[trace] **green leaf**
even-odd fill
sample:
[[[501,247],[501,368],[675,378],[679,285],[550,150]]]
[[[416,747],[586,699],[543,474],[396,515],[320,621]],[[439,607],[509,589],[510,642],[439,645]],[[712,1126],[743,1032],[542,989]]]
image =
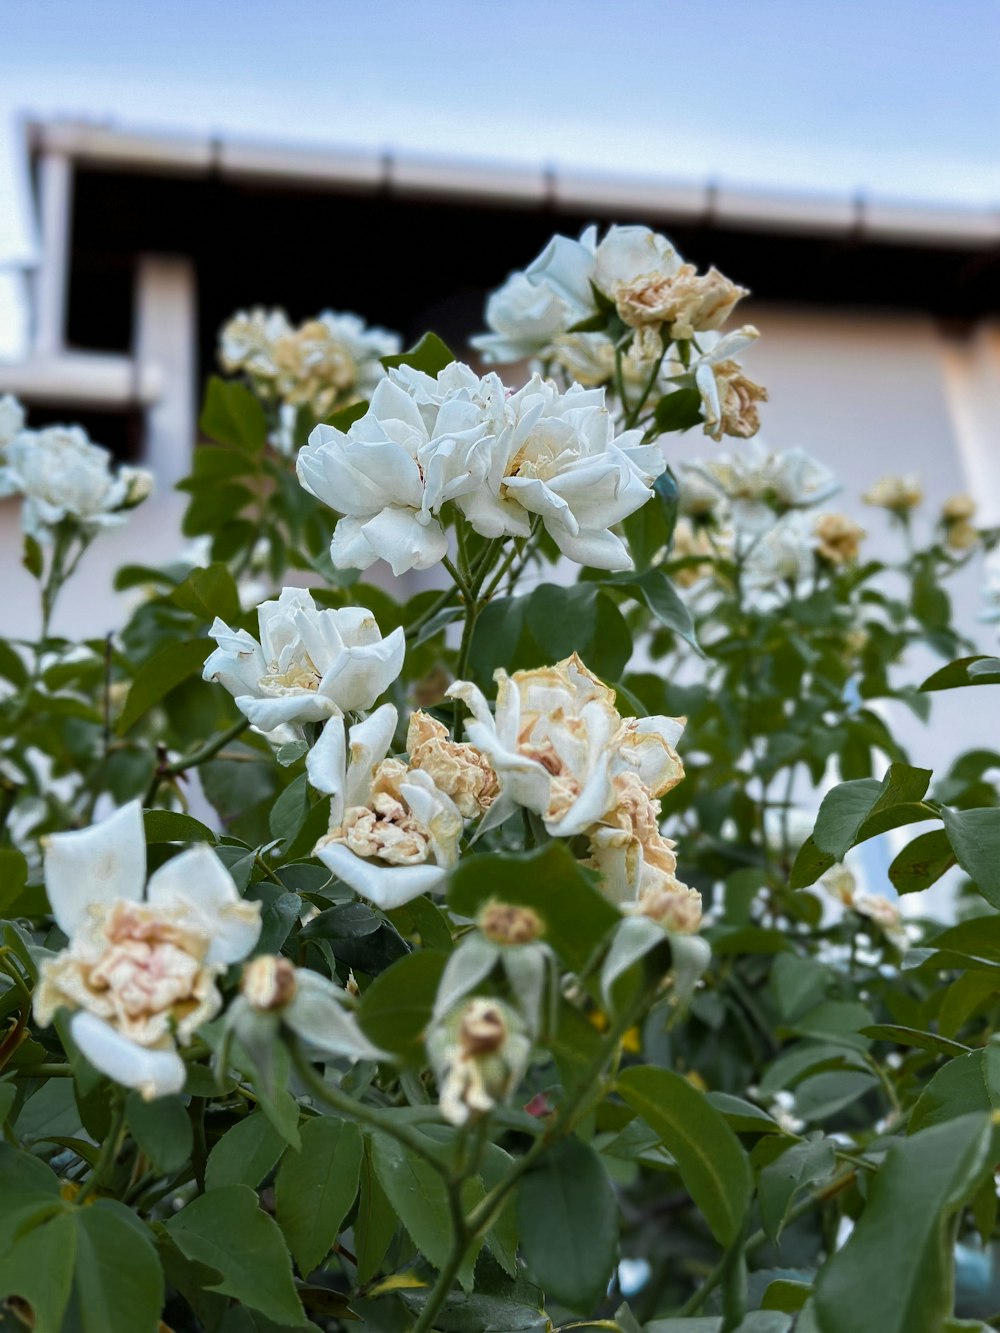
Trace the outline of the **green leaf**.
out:
[[[601,579],[605,586],[619,588],[628,592],[638,600],[643,602],[661,625],[677,634],[700,653],[693,623],[689,609],[677,592],[672,581],[662,569],[652,568],[638,575],[623,575],[610,579]]]
[[[940,1333],[945,1318],[952,1313],[954,1253],[949,1217],[972,1196],[993,1163],[991,1118],[972,1114],[923,1131],[892,1146],[869,1188],[867,1203],[844,1247],[834,1253],[819,1274],[814,1300],[816,1320],[821,1333]]]
[[[432,332],[426,332],[414,347],[402,353],[383,356],[380,362],[386,370],[401,366],[408,366],[434,377],[442,370],[455,361],[454,354],[441,338]]]
[[[518,1199],[518,1223],[522,1253],[532,1276],[544,1288],[547,1297],[576,1312],[585,1313],[600,1303],[606,1291],[618,1253],[618,1210],[615,1196],[600,1158],[591,1147],[573,1136],[555,1145],[542,1159],[540,1167],[528,1173],[521,1182]]]
[[[309,812],[308,780],[307,774],[302,773],[291,782],[281,793],[271,810],[269,821],[269,827],[272,837],[289,844],[297,835],[304,824]]]
[[[24,1232],[0,1255],[0,1303],[15,1295],[27,1302],[34,1315],[34,1327],[38,1333],[60,1333],[64,1326],[63,1317],[69,1300],[76,1253],[78,1232],[73,1215],[61,1213],[45,1223]]]
[[[246,1185],[235,1185],[210,1191],[195,1199],[163,1225],[185,1257],[215,1268],[222,1274],[221,1280],[211,1288],[233,1297],[282,1325],[308,1327],[293,1281],[290,1260],[280,1229],[272,1219],[260,1210],[256,1194]]]
[[[862,1035],[896,1044],[913,1047],[951,1056],[965,1055],[969,1048],[942,1036],[899,1025],[887,1024],[876,1024],[861,1029]]]
[[[941,815],[947,835],[959,865],[974,882],[984,898],[996,907],[1000,907],[1000,808],[957,810],[942,806]]]
[[[229,445],[248,453],[256,453],[263,449],[267,435],[267,422],[263,407],[251,390],[238,381],[227,381],[213,375],[209,381],[199,422],[200,430],[207,436],[220,443]]]
[[[273,1168],[286,1147],[286,1140],[265,1113],[258,1110],[235,1124],[217,1141],[208,1157],[205,1178],[207,1189],[213,1190],[235,1185],[243,1185],[255,1190]]]
[[[410,1062],[423,1060],[422,1033],[430,1021],[437,990],[447,957],[444,952],[424,950],[401,958],[375,979],[365,992],[358,1013],[359,1022],[366,1035],[379,1048],[396,1054]]]
[[[447,1192],[441,1176],[425,1162],[386,1134],[376,1132],[371,1137],[373,1163],[380,1185],[415,1246],[436,1268],[441,1269],[450,1257],[453,1234]]]
[[[179,842],[216,842],[216,834],[199,820],[181,812],[159,809],[150,809],[143,812],[143,821],[146,840],[148,844]]]
[[[27,882],[28,868],[25,856],[18,850],[11,848],[2,848],[0,852],[0,913],[15,915],[11,908],[24,889]]]
[[[836,862],[842,860],[848,850],[858,842],[894,826],[893,807],[900,806],[914,807],[907,810],[904,822],[937,816],[932,807],[921,808],[919,804],[929,785],[932,772],[896,762],[891,765],[883,780],[864,778],[843,783],[828,793],[821,804],[813,834],[801,847],[792,869],[789,887],[796,889],[808,886]]]
[[[75,1272],[76,1304],[80,1313],[83,1333],[157,1333],[164,1297],[164,1280],[158,1256],[145,1226],[123,1205],[114,1201],[98,1200],[93,1206],[77,1210],[73,1216],[77,1231]]]
[[[23,541],[22,565],[36,580],[41,579],[44,569],[44,552],[38,540],[31,535],[25,534]]]
[[[890,881],[901,895],[921,891],[929,887],[957,862],[946,831],[938,829],[921,834],[898,853],[889,868],[888,875]]]
[[[302,1151],[289,1151],[282,1162],[276,1181],[276,1216],[301,1274],[306,1276],[321,1264],[334,1242],[357,1194],[363,1157],[363,1138],[357,1125],[329,1116],[319,1116],[305,1123],[301,1129]]]
[[[127,1121],[130,1132],[138,1145],[159,1172],[169,1174],[179,1171],[190,1159],[193,1143],[192,1123],[179,1096],[164,1096],[148,1102],[133,1090],[127,1097]]]
[[[937,1071],[923,1090],[912,1111],[907,1133],[914,1134],[927,1127],[943,1123],[974,1112],[987,1112],[1000,1105],[1000,1071],[997,1067],[1000,1048],[992,1046],[982,1050],[971,1051],[952,1059]]]
[[[801,1310],[812,1293],[812,1286],[808,1283],[785,1279],[777,1279],[769,1284],[762,1297],[761,1309],[791,1313]]]
[[[939,691],[967,686],[1000,683],[1000,659],[991,656],[977,655],[959,659],[938,670],[926,679],[919,688],[923,692]]]
[[[533,908],[543,923],[543,936],[573,971],[581,971],[595,948],[620,921],[620,914],[594,883],[596,876],[582,868],[562,842],[553,840],[538,850],[519,854],[486,853],[462,859],[451,877],[448,889],[448,903],[454,912],[474,918],[490,900]]]
[[[140,668],[131,684],[117,728],[120,735],[125,733],[179,684],[196,674],[200,675],[208,655],[205,639],[169,643]]]
[[[803,1187],[825,1180],[832,1174],[836,1165],[835,1144],[816,1133],[793,1145],[761,1170],[758,1182],[758,1199],[762,1227],[769,1239],[777,1245],[797,1192]]]
[[[368,1142],[365,1147],[360,1177],[359,1201],[354,1226],[356,1253],[358,1261],[358,1280],[366,1284],[378,1272],[396,1230],[397,1217],[375,1173],[372,1144]]]
[[[643,1065],[625,1070],[617,1080],[620,1094],[651,1126],[674,1158],[685,1185],[719,1243],[728,1247],[740,1232],[753,1189],[747,1155],[723,1117],[686,1079],[671,1070]]]
[[[655,433],[680,432],[693,428],[703,422],[701,396],[697,388],[681,388],[664,395],[657,404],[654,414]]]
[[[227,621],[237,618],[240,614],[239,594],[233,577],[226,565],[214,562],[206,568],[196,568],[168,596],[167,600],[184,610],[188,611],[203,621],[212,622],[217,616]]]

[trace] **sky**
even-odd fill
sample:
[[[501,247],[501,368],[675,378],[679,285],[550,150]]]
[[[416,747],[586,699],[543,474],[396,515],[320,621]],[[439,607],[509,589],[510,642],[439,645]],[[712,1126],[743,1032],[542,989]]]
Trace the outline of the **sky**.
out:
[[[136,127],[430,153],[807,192],[866,193],[909,201],[1000,208],[1000,0],[720,0],[699,4],[694,0],[366,0],[239,0],[0,0],[0,266],[22,261],[33,249],[30,219],[17,174],[20,116],[72,116]]]

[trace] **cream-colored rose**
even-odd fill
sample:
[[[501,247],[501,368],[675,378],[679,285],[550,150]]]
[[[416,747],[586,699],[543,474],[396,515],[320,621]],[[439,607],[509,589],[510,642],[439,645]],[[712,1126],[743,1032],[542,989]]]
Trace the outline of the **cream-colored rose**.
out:
[[[817,516],[812,530],[817,540],[817,552],[831,564],[839,566],[850,563],[858,558],[861,542],[866,535],[865,530],[846,516],[841,514],[824,514]]]
[[[331,717],[307,758],[308,779],[317,790],[332,795],[329,832],[316,844],[315,854],[344,882],[383,908],[391,908],[438,887],[457,858],[464,821],[453,800],[437,787],[430,774],[386,755],[398,722],[396,708],[386,703],[347,733],[342,716]]]
[[[55,918],[69,940],[67,948],[43,961],[34,998],[35,1017],[42,1026],[50,1024],[59,1009],[69,1010],[72,1037],[91,1063],[112,1078],[150,1098],[181,1090],[186,1069],[176,1046],[189,1043],[198,1027],[218,1013],[222,1002],[215,981],[229,964],[245,958],[260,935],[260,903],[242,901],[230,876],[213,852],[202,845],[166,861],[145,884],[145,843],[140,802],[134,801],[100,824],[77,832],[53,834],[45,844],[45,884]]]
[[[438,789],[452,798],[464,818],[475,819],[489,809],[499,793],[498,779],[488,759],[473,744],[453,742],[445,726],[422,710],[412,713],[408,726],[407,743],[410,768],[423,770],[430,775]]]
[[[666,880],[653,884],[642,890],[635,903],[626,905],[625,909],[629,914],[643,916],[655,921],[672,934],[692,934],[698,932],[702,919],[702,898],[699,892],[674,879],[672,883]]]
[[[733,283],[715,268],[703,275],[698,275],[693,265],[685,263],[672,275],[657,274],[644,276],[620,288],[616,295],[616,306],[621,319],[631,327],[667,326],[673,339],[690,339],[695,333],[720,328],[747,291]]]
[[[698,563],[672,569],[671,576],[674,582],[685,589],[690,588],[712,572],[714,551],[711,539],[705,525],[694,526],[689,519],[682,517],[677,522],[673,536],[673,543],[670,555],[671,561],[698,558]]]
[[[922,503],[924,496],[923,489],[919,479],[914,476],[886,475],[879,479],[862,497],[865,503],[901,514],[907,513],[916,508]]]
[[[942,520],[948,524],[971,520],[977,511],[977,505],[974,499],[966,493],[961,493],[948,498],[942,506]]]
[[[977,529],[972,523],[965,521],[959,521],[948,525],[945,535],[945,541],[949,548],[958,552],[962,552],[970,550],[977,545],[979,538],[979,533]]]

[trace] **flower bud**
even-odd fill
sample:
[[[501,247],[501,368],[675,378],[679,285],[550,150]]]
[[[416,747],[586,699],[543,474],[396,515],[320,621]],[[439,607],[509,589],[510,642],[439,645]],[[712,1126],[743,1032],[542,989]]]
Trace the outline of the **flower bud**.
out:
[[[271,1012],[285,1008],[295,998],[298,988],[295,966],[281,955],[262,955],[244,965],[241,983],[241,992],[252,1007],[258,1011]]]
[[[478,919],[479,930],[490,940],[501,945],[517,945],[530,943],[543,933],[542,921],[534,910],[528,907],[492,901],[483,908]]]
[[[124,466],[119,469],[118,478],[126,484],[126,492],[120,508],[124,510],[135,508],[149,497],[154,487],[154,481],[153,474],[146,469]]]

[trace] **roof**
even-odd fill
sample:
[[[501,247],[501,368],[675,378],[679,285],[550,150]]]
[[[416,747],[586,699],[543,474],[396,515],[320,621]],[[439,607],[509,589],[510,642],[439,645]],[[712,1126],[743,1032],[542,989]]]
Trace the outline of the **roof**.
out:
[[[393,152],[385,153],[251,141],[225,135],[204,137],[145,132],[88,122],[56,120],[27,124],[28,142],[34,152],[51,151],[96,168],[199,176],[425,198],[479,199],[518,207],[610,217],[641,216],[645,219],[692,223],[748,231],[849,238],[853,241],[982,250],[1000,247],[1000,211],[900,203],[871,194],[843,195],[793,194],[736,188],[708,180],[698,183],[655,177],[641,178],[583,173],[557,166],[520,167]]]

